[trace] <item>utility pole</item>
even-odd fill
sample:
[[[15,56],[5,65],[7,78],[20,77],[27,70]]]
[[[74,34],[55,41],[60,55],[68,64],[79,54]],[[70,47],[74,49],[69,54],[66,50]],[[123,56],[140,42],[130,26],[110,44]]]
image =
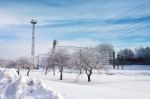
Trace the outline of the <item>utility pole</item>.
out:
[[[120,55],[118,53],[117,58],[117,69],[119,69],[120,61]]]
[[[113,50],[113,69],[115,69],[115,52]]]
[[[33,25],[32,28],[32,42],[31,51],[31,55],[33,67],[35,67],[35,24],[37,24],[37,20],[32,19],[30,23]]]
[[[52,50],[55,50],[56,46],[57,43],[58,45],[58,41],[54,40],[53,42],[53,46]]]
[[[56,40],[53,41],[53,46],[51,54],[51,57],[55,57],[52,55],[54,55],[56,47],[56,44],[58,44],[58,41]],[[53,72],[54,77],[55,75],[55,68],[54,59],[52,62]]]

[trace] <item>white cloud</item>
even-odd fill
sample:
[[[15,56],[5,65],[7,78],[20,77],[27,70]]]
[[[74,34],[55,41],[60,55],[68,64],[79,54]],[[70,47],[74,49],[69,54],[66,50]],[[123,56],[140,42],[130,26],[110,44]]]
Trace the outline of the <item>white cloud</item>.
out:
[[[30,56],[31,54],[31,41],[23,41],[19,40],[17,41],[8,41],[10,42],[1,41],[0,44],[1,48],[0,46],[0,56],[2,57],[15,58],[23,56]],[[74,40],[67,40],[69,41],[63,40],[61,40],[57,43],[59,43],[58,46],[70,46],[85,47],[92,47],[98,44],[98,42],[86,39],[78,39]],[[51,40],[47,41],[37,41],[35,45],[36,45],[36,50],[35,48],[36,54],[36,55],[46,53],[52,48],[52,41],[54,40]]]
[[[19,17],[17,17],[10,12],[11,11],[4,10],[0,10],[0,20],[1,18],[0,23],[0,27],[3,27],[16,24],[21,24],[21,21],[17,18]]]
[[[96,41],[84,38],[78,38],[80,39],[70,40],[60,40],[59,43],[60,46],[71,46],[84,47],[92,47],[98,45],[99,43],[100,42]]]

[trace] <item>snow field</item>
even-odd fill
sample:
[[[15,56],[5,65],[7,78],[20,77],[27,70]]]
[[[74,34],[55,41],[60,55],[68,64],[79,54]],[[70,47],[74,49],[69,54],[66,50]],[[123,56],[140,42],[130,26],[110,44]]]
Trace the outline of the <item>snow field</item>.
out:
[[[38,79],[42,80],[42,81],[47,87],[47,89],[52,88],[56,91],[61,93],[61,94],[64,98],[65,99],[150,99],[150,93],[149,95],[150,89],[150,71],[145,66],[142,70],[136,69],[135,68],[131,70],[128,69],[128,65],[127,67],[126,65],[125,70],[110,70],[106,72],[102,71],[98,72],[100,73],[98,75],[96,70],[93,75],[91,77],[92,82],[88,83],[87,80],[87,76],[84,74],[78,75],[77,73],[65,72],[63,73],[63,77],[64,77],[62,81],[59,80],[59,73],[60,72],[56,71],[56,75],[54,77],[52,71],[50,71],[45,77],[44,72],[46,70],[32,70],[30,76],[36,77]],[[24,75],[27,73],[23,69],[22,74]]]
[[[126,66],[124,70],[110,70],[106,72],[102,71],[94,71],[93,75],[91,76],[91,80],[92,80],[89,84],[87,81],[87,77],[84,73],[80,75],[75,71],[73,72],[65,70],[63,74],[63,79],[61,82],[59,79],[59,71],[56,71],[56,75],[54,77],[52,71],[48,72],[48,74],[44,75],[45,70],[31,70],[29,77],[26,76],[27,70],[21,70],[20,72],[21,76],[16,75],[16,70],[12,69],[0,69],[0,91],[1,99],[63,99],[115,99],[150,99],[150,73],[149,66],[136,66],[130,67]],[[141,68],[143,69],[138,69]],[[58,92],[60,93],[55,93]]]

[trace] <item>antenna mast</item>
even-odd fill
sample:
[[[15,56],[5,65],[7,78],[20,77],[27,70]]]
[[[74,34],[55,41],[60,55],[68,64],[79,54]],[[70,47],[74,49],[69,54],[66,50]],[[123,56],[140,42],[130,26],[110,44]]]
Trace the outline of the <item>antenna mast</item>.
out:
[[[37,20],[32,19],[30,23],[33,25],[32,28],[32,41],[31,54],[32,62],[34,68],[35,66],[35,24],[37,24]]]

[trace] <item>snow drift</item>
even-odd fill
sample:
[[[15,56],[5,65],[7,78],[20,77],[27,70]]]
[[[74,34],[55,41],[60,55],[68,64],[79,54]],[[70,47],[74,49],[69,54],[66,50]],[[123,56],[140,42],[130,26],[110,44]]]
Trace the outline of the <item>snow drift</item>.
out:
[[[61,95],[52,90],[47,90],[45,86],[43,85],[41,81],[31,78],[28,77],[18,76],[15,69],[4,69],[0,68],[0,99],[63,99]]]

